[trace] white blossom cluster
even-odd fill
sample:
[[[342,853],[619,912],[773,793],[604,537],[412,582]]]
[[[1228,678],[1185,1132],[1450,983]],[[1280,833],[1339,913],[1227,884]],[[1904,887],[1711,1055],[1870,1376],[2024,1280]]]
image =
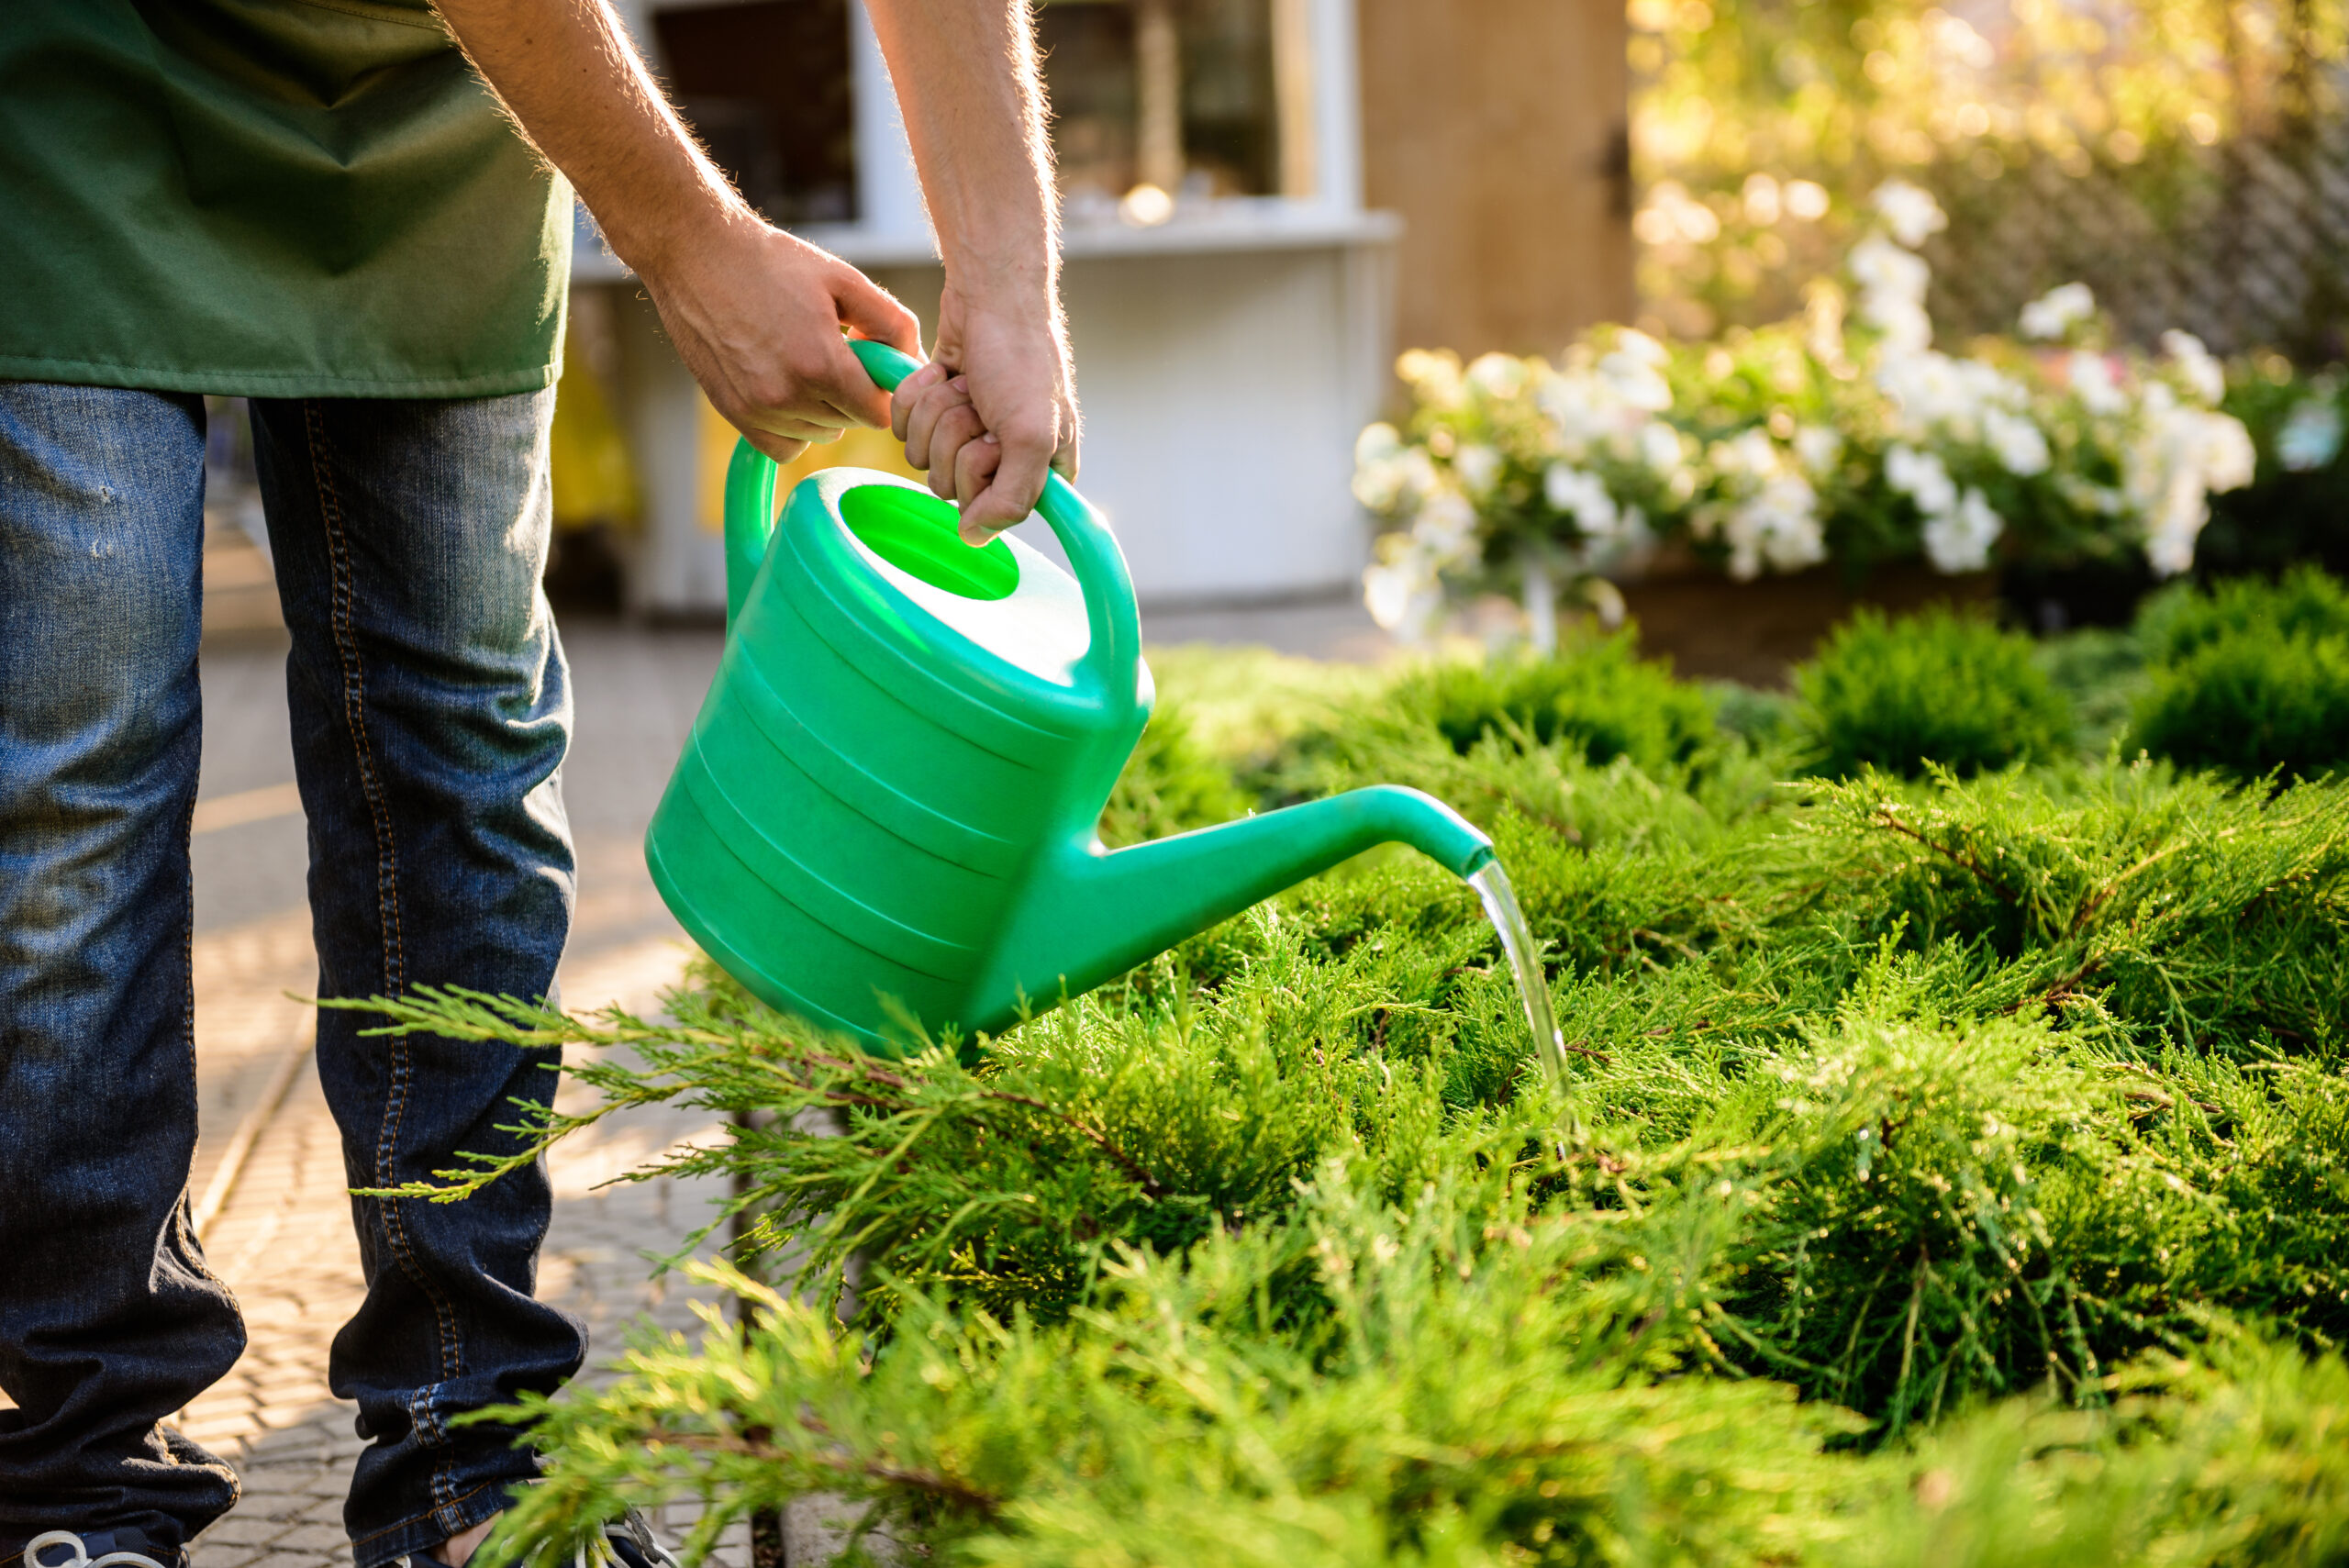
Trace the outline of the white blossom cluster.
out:
[[[1932,447],[1965,443],[1987,448],[2008,473],[2027,478],[2045,472],[2053,460],[2047,439],[2031,417],[2031,390],[1987,361],[1946,355],[1932,348],[1932,328],[1925,302],[1931,268],[1913,250],[1948,221],[1930,192],[1895,180],[1878,190],[1876,200],[1887,228],[1855,246],[1849,264],[1860,290],[1859,317],[1882,333],[1874,382],[1888,399],[1892,440],[1884,452],[1887,486],[1910,498],[1922,520],[1920,543],[1938,571],[1954,573],[1983,569],[2006,526],[1979,486],[1960,486]]]
[[[1817,493],[1802,471],[1798,454],[1781,446],[1758,427],[1726,440],[1713,442],[1705,454],[1723,500],[1697,509],[1691,516],[1691,531],[1700,539],[1720,539],[1729,548],[1728,571],[1738,581],[1753,581],[1765,565],[1777,572],[1791,572],[1825,561],[1827,552]]]
[[[1397,365],[1417,405],[1409,434],[1384,422],[1364,428],[1355,449],[1354,495],[1391,525],[1364,579],[1366,603],[1379,624],[1411,639],[1431,628],[1454,592],[1520,583],[1539,643],[1554,581],[1632,571],[1661,544],[1686,539],[1742,582],[1826,561],[1842,506],[1874,508],[1873,539],[1906,528],[1933,568],[1951,574],[1987,569],[2018,517],[2133,542],[2164,575],[2189,568],[2212,495],[2250,483],[2256,459],[2245,427],[2217,407],[2227,390],[2223,367],[2191,334],[2165,333],[2158,360],[2104,352],[2096,300],[2084,284],[2065,284],[2023,307],[2017,341],[1955,355],[1934,349],[1924,243],[1949,221],[1930,192],[1896,180],[1875,194],[1878,226],[1848,254],[1854,342],[1845,342],[1842,295],[1742,360],[1722,344],[1672,350],[1634,329],[1598,328],[1556,364],[1490,352],[1464,364],[1450,352],[1410,351]],[[2338,401],[2327,392],[2309,397],[2278,431],[2277,458],[2288,468],[2318,468],[2334,460],[2345,436]],[[1675,407],[1675,385],[1691,392],[1694,407]]]
[[[2146,558],[2158,575],[2175,575],[2191,568],[2198,538],[2210,517],[2209,495],[2248,485],[2254,474],[2256,451],[2241,421],[2173,391],[2167,383],[2156,382],[2145,387],[2133,436],[2125,450],[2121,490],[2132,509],[2142,520]],[[2202,346],[2188,338],[2198,353]]]
[[[1945,573],[1981,570],[2007,526],[1979,485],[1959,485],[1933,448],[1977,448],[2009,476],[2028,481],[2048,473],[2055,459],[2032,385],[1987,360],[1934,351],[1925,298],[1931,270],[1914,249],[1947,222],[1931,194],[1895,180],[1876,193],[1887,228],[1856,246],[1849,263],[1860,292],[1858,316],[1882,334],[1875,379],[1894,414],[1883,467],[1887,486],[1912,500],[1921,518],[1920,543],[1931,563]],[[2148,562],[2164,576],[2190,568],[2197,537],[2209,519],[2208,495],[2251,483],[2255,459],[2249,435],[2238,420],[2215,409],[2226,392],[2223,367],[2193,335],[2174,329],[2162,335],[2163,375],[2132,386],[2121,361],[2086,347],[2076,347],[2061,361],[2063,384],[2097,439],[2118,452],[2122,478],[2117,492],[2075,483],[2070,489],[2096,510],[2136,518]],[[2096,304],[2087,285],[2075,282],[2058,287],[2023,307],[2018,328],[2025,339],[2062,341],[2096,320]]]
[[[1397,368],[1424,415],[1455,416],[1460,428],[1478,433],[1494,424],[1496,410],[1524,415],[1520,459],[1539,460],[1539,494],[1564,528],[1564,536],[1540,541],[1544,591],[1553,567],[1571,577],[1620,567],[1653,546],[1644,508],[1618,495],[1624,469],[1642,470],[1665,490],[1687,478],[1682,436],[1661,417],[1672,406],[1672,393],[1661,372],[1666,351],[1651,338],[1625,328],[1601,350],[1585,344],[1561,367],[1494,352],[1465,364],[1448,353],[1414,350],[1402,355]],[[1494,440],[1443,428],[1425,442],[1407,440],[1391,424],[1375,423],[1364,429],[1356,444],[1353,494],[1368,509],[1405,525],[1378,540],[1375,562],[1364,573],[1365,602],[1377,623],[1409,639],[1421,636],[1443,606],[1446,576],[1475,572],[1484,558],[1478,521],[1510,459]]]

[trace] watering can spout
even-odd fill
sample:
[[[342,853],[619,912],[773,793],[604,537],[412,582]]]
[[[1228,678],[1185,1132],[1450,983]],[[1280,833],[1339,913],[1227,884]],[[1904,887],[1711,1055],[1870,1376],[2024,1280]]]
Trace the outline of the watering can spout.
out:
[[[968,1011],[981,1028],[1002,1028],[1028,1006],[1040,1010],[1118,975],[1186,938],[1381,842],[1405,842],[1464,879],[1494,860],[1491,840],[1452,808],[1417,790],[1384,784],[1114,851],[1074,847],[1040,868]]]

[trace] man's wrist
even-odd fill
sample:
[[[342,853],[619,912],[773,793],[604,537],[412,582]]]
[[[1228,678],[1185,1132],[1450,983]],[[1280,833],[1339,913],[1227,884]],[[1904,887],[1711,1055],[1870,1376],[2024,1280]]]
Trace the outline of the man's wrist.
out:
[[[1049,255],[1015,259],[974,257],[949,251],[944,260],[947,283],[966,307],[997,317],[1049,321],[1054,318],[1058,268]]]
[[[765,221],[727,189],[695,191],[682,200],[661,204],[662,210],[653,214],[623,213],[613,222],[606,223],[602,214],[596,214],[607,243],[620,261],[640,276],[657,275],[674,270],[681,261],[707,253],[744,232],[765,230]]]

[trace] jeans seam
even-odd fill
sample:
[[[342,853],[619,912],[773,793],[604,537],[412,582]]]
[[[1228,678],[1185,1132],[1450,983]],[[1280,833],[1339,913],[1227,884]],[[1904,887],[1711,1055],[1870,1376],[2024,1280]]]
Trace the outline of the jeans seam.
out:
[[[190,790],[183,813],[180,841],[191,851],[181,858],[186,891],[183,929],[185,977],[183,1026],[192,1078],[196,1072],[198,1056],[195,1020],[193,956],[195,924],[192,840],[195,793]],[[172,1220],[184,1259],[200,1277],[217,1287],[241,1322],[241,1305],[229,1284],[211,1268],[201,1240],[193,1228],[193,1195],[184,1182]],[[231,1469],[231,1507],[242,1498],[241,1478]]]
[[[363,697],[363,669],[352,623],[355,590],[340,503],[327,462],[324,418],[317,401],[305,399],[303,406],[312,472],[329,561],[331,583],[330,628],[341,672],[345,719],[353,740],[355,762],[378,842],[378,909],[384,935],[384,977],[386,995],[398,995],[405,984],[404,944],[400,929],[395,847],[392,824],[366,726]],[[433,1309],[442,1379],[451,1381],[462,1374],[463,1360],[453,1308],[417,1258],[402,1220],[398,1198],[375,1198],[394,1253]],[[376,1185],[389,1187],[411,1067],[406,1036],[389,1037],[391,1062],[384,1111],[375,1151]],[[433,1465],[433,1491],[442,1498],[434,1507],[453,1506],[445,1498],[455,1485],[445,1458]]]
[[[514,1477],[484,1482],[433,1507],[360,1537],[352,1538],[353,1550],[362,1549],[369,1542],[424,1522],[429,1521],[443,1509],[457,1507],[486,1490],[514,1485]]]

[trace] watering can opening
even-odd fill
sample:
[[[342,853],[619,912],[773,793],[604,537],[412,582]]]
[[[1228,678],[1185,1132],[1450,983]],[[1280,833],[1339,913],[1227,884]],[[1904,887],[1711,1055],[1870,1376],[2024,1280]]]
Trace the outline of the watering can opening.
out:
[[[913,481],[873,471],[841,468],[814,475],[818,492],[840,528],[840,535],[869,572],[935,622],[1020,671],[1062,687],[1073,686],[1090,645],[1088,617],[1082,587],[1051,559],[1009,533],[976,549],[961,541],[957,509]]]
[[[953,505],[926,492],[896,485],[863,484],[843,492],[839,498],[841,517],[855,538],[884,561],[928,584],[963,597],[993,602],[1007,597],[1020,585],[1019,564],[1008,545],[1000,537],[975,550],[963,542],[958,533],[959,514]]]

